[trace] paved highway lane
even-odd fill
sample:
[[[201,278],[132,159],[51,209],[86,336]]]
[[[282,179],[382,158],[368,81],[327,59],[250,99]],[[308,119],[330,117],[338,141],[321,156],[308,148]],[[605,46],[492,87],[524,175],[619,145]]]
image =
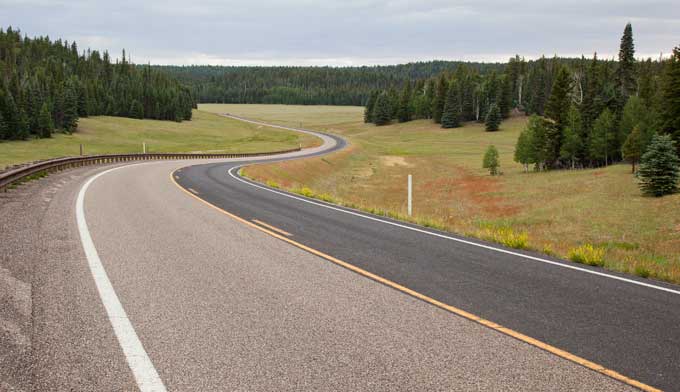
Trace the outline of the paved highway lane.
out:
[[[594,274],[452,240],[362,217],[323,206],[254,185],[234,175],[237,162],[185,167],[176,173],[180,185],[195,192],[202,199],[248,221],[257,220],[285,231],[297,242],[347,262],[430,297],[487,319],[653,386],[669,390],[680,390],[680,287],[651,282],[655,287],[649,287],[650,281],[606,273],[623,281],[600,275],[605,271],[577,266],[600,274]],[[575,264],[564,262],[567,267]]]
[[[202,180],[182,191],[169,176],[181,167],[180,182],[188,171],[206,169],[220,179],[225,168],[237,164],[234,160],[190,167],[199,162],[149,162],[107,171],[86,181],[76,207],[86,226],[101,269],[94,268],[94,280],[106,306],[89,290],[82,300],[95,308],[99,316],[82,324],[94,323],[105,330],[128,323],[129,330],[115,333],[124,350],[110,339],[97,343],[97,353],[81,353],[82,359],[101,357],[117,365],[109,374],[120,376],[117,389],[167,390],[320,390],[592,390],[631,390],[627,385],[366,278],[227,216],[186,193],[202,194]],[[59,377],[53,389],[88,389],[86,380],[75,384],[69,377]],[[299,239],[305,221],[294,218],[288,228]],[[105,386],[109,381],[96,379],[96,369],[87,369],[82,378]],[[87,260],[73,263],[80,273],[93,265],[91,248]],[[351,228],[338,226],[333,236],[341,237],[351,233]],[[237,195],[228,185],[221,191],[225,200]],[[261,221],[282,224],[266,214],[260,214]],[[102,290],[101,281],[109,281],[111,290]],[[120,363],[127,363],[133,371],[121,371]],[[111,323],[102,322],[103,307]],[[327,144],[312,153],[334,146],[327,138]],[[382,252],[377,248],[373,250],[377,261]],[[255,210],[262,212],[254,198]],[[87,287],[93,287],[91,275]]]

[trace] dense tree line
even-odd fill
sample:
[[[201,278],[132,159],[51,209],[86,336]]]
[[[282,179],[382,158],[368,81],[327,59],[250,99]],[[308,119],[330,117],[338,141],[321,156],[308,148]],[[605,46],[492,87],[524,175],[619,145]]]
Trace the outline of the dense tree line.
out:
[[[431,61],[398,65],[350,67],[306,67],[286,66],[264,67],[228,66],[160,66],[156,67],[190,86],[198,101],[204,103],[245,103],[354,105],[358,106],[365,105],[372,91],[380,89],[387,89],[392,86],[401,89],[406,81],[425,79],[446,71],[453,71],[458,65],[463,65],[478,72],[484,73],[502,69],[502,64],[484,63],[470,63],[446,61]]]
[[[636,60],[632,27],[629,23],[624,29],[618,59],[600,60],[595,53],[592,59],[544,58],[528,61],[516,56],[500,67],[479,70],[460,63],[452,70],[445,70],[438,76],[409,81],[372,91],[366,102],[364,120],[380,126],[395,121],[403,122],[415,119],[431,119],[445,128],[454,128],[466,121],[485,122],[487,131],[497,130],[502,119],[508,117],[513,109],[531,116],[527,127],[518,140],[515,159],[529,169],[530,165],[539,170],[561,168],[594,167],[627,160],[634,164],[642,158],[655,133],[670,134],[676,146],[680,147],[680,49],[676,48],[670,59]]]
[[[135,66],[127,59],[124,52],[121,60],[112,61],[107,52],[89,51],[79,53],[76,43],[58,40],[52,41],[47,37],[23,38],[19,31],[8,28],[5,32],[0,28],[0,140],[26,139],[31,136],[49,137],[56,128],[70,133],[76,129],[79,118],[91,115],[106,115],[179,121],[191,119],[191,110],[194,104],[190,89],[181,85],[178,81],[148,66]]]
[[[678,121],[680,97],[680,52],[676,47],[670,59],[655,61],[650,60],[636,61],[632,27],[627,23],[621,41],[618,61],[600,61],[595,54],[592,60],[582,60],[575,68],[562,65],[558,66],[546,99],[541,111],[536,110],[518,141],[515,154],[516,161],[523,163],[526,169],[531,165],[538,170],[559,168],[596,167],[627,160],[632,163],[634,173],[636,163],[645,153],[655,134],[668,134],[678,141],[680,125]]]

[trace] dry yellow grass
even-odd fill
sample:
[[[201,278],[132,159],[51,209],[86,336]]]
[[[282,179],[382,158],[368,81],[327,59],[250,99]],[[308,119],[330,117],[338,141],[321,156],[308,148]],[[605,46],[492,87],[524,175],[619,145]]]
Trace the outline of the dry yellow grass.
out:
[[[245,123],[206,112],[194,111],[193,120],[179,123],[167,121],[145,120],[103,116],[80,119],[77,132],[67,135],[59,133],[48,139],[39,139],[24,141],[0,142],[0,168],[12,164],[57,157],[79,155],[79,145],[84,144],[85,154],[123,153],[142,152],[142,142],[146,142],[149,152],[248,152],[273,151],[294,148],[301,144],[306,147],[320,144],[319,138],[294,132]]]
[[[516,138],[526,122],[524,116],[504,121],[499,132],[487,133],[480,124],[468,123],[463,128],[444,130],[426,120],[380,127],[362,123],[362,108],[267,105],[224,105],[210,109],[288,125],[297,117],[308,127],[342,134],[352,143],[348,149],[325,157],[256,166],[246,169],[246,174],[261,181],[274,181],[285,189],[308,189],[315,194],[329,195],[334,201],[399,217],[406,215],[406,178],[409,173],[414,176],[414,220],[463,234],[483,237],[488,230],[512,229],[514,233],[527,233],[529,248],[567,258],[573,249],[588,243],[604,250],[604,268],[680,283],[680,194],[659,198],[642,197],[628,165],[617,165],[599,169],[524,174],[523,167],[512,160]],[[491,177],[481,166],[484,151],[490,143],[499,149],[503,176]]]

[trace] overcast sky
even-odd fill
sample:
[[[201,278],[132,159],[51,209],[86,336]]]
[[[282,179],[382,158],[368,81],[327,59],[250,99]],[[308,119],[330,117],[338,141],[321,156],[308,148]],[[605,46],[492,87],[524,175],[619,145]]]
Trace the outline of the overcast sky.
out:
[[[635,1],[595,0],[561,1],[556,5],[540,0],[498,1],[449,1],[295,0],[283,1],[269,0],[229,1],[207,0],[101,0],[79,1],[43,0],[0,0],[0,27],[16,26],[29,36],[43,35],[77,41],[79,48],[107,49],[117,57],[124,47],[136,63],[173,64],[276,65],[359,65],[390,64],[432,59],[502,61],[517,53],[531,59],[541,55],[590,56],[596,51],[604,58],[617,55],[620,36],[627,21],[632,23],[638,57],[657,57],[680,44],[680,7],[676,1]]]

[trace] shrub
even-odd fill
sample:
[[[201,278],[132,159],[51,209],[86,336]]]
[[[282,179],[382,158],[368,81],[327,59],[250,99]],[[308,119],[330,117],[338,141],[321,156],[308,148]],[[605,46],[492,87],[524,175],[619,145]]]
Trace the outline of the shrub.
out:
[[[528,235],[526,232],[516,233],[512,228],[487,228],[478,233],[478,236],[483,239],[499,243],[505,246],[517,249],[528,249]]]
[[[586,244],[570,250],[568,255],[569,259],[577,263],[579,263],[594,266],[604,266],[604,257],[605,251],[603,248],[595,247],[590,244]]]
[[[272,188],[280,188],[280,185],[278,183],[271,180],[267,180],[266,183],[266,185]]]
[[[489,169],[490,175],[498,175],[498,169],[500,165],[499,160],[499,155],[498,151],[494,145],[490,145],[487,149],[484,156],[483,161],[483,168]]]
[[[641,159],[639,170],[640,184],[640,188],[644,194],[658,197],[676,192],[680,175],[680,161],[675,150],[675,144],[669,135],[654,135],[650,144]]]
[[[635,274],[636,275],[643,278],[647,278],[649,277],[651,273],[650,270],[645,267],[641,265],[637,265],[635,268],[634,272]]]
[[[306,187],[303,187],[303,188],[296,190],[295,193],[297,193],[301,195],[306,197],[313,198],[315,195],[315,193],[310,189]]]

